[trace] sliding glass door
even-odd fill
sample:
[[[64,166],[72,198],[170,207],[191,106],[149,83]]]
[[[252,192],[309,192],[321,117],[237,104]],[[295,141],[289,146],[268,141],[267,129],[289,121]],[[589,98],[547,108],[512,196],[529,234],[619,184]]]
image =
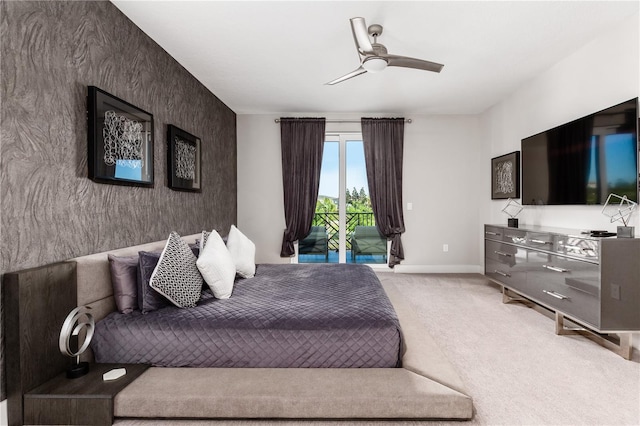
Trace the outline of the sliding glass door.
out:
[[[298,244],[298,263],[386,263],[387,249],[386,241],[377,231],[369,197],[362,137],[359,133],[326,134],[318,200],[310,234]]]

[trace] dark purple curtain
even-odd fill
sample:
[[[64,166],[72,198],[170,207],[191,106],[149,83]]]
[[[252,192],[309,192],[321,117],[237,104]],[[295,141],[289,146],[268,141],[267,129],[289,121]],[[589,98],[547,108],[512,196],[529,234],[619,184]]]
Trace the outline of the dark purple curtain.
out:
[[[405,230],[403,214],[402,185],[404,118],[379,119],[369,118],[361,118],[367,177],[372,207],[378,231],[391,242],[389,261],[389,267],[393,268],[397,264],[404,258],[401,235]]]
[[[281,144],[285,218],[286,224],[280,257],[289,257],[295,255],[294,242],[303,239],[310,231],[318,195],[321,166],[325,135],[325,118],[281,118]]]

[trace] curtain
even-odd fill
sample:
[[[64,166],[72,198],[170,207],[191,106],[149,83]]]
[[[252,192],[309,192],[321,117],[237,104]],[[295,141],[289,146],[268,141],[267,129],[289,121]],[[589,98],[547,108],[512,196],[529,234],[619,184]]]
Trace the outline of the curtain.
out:
[[[285,216],[286,228],[284,233],[280,257],[289,257],[295,255],[294,242],[303,239],[310,231],[318,195],[320,175],[325,135],[325,118],[281,118],[281,145]]]
[[[404,118],[379,119],[369,118],[362,118],[361,121],[366,168],[371,202],[378,231],[391,242],[389,261],[389,267],[392,268],[404,259],[401,235],[405,230],[403,214],[402,185],[404,124]]]

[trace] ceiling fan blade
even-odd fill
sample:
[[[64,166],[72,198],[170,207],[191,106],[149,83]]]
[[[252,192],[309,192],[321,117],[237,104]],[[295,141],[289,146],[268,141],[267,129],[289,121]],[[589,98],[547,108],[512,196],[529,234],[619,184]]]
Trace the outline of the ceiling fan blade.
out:
[[[342,82],[351,78],[367,72],[361,65],[359,68],[343,76],[331,81],[327,83],[324,84],[328,85],[334,85],[338,83]]]
[[[368,35],[368,30],[364,18],[359,17],[355,17],[350,19],[352,31],[354,38],[355,43],[358,50],[359,54],[363,55],[370,54],[374,53],[373,48]]]
[[[443,69],[444,65],[437,63],[403,56],[393,55],[381,55],[388,60],[388,66],[404,67],[425,70],[439,73]]]

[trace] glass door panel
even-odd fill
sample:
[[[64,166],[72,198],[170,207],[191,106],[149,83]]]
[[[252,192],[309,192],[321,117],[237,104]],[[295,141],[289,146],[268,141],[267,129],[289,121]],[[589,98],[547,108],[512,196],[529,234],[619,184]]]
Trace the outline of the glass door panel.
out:
[[[345,145],[346,174],[345,179],[345,205],[346,209],[345,230],[346,239],[347,263],[364,263],[369,264],[386,263],[387,249],[386,238],[382,237],[377,230],[370,199],[367,177],[363,143],[360,137],[347,139]]]

